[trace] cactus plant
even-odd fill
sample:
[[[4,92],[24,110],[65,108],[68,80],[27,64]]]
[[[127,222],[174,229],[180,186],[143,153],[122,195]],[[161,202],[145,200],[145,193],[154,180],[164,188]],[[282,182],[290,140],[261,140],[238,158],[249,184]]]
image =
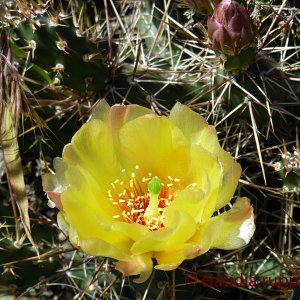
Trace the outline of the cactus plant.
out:
[[[102,90],[107,79],[107,69],[102,62],[101,45],[97,45],[80,34],[79,30],[71,27],[69,21],[62,18],[53,19],[42,14],[36,16],[38,24],[31,24],[31,22],[26,20],[22,21],[13,29],[12,36],[12,42],[16,44],[13,48],[22,49],[26,49],[29,51],[21,51],[20,58],[21,67],[26,69],[39,68],[46,71],[50,76],[48,84],[64,85],[79,92],[92,91],[98,92]],[[44,80],[39,75],[36,80]],[[33,70],[37,73],[37,70]]]
[[[1,294],[49,299],[57,298],[106,299],[195,299],[199,298],[222,299],[245,299],[264,298],[291,299],[292,290],[297,295],[297,287],[263,287],[258,284],[256,288],[221,286],[221,294],[213,287],[202,286],[201,279],[211,275],[227,279],[244,273],[275,278],[299,275],[298,230],[299,183],[298,150],[300,77],[299,66],[299,4],[296,0],[275,1],[200,1],[108,1],[55,0],[46,2],[36,1],[8,1],[0,4],[0,28],[8,35],[13,70],[27,105],[22,106],[19,122],[19,144],[26,190],[28,195],[33,240],[39,245],[42,261],[40,263],[27,238],[21,250],[15,247],[15,227],[20,225],[8,192],[6,170],[2,167],[0,154],[1,198],[1,246]],[[236,195],[245,194],[251,199],[257,217],[255,238],[244,250],[227,252],[212,250],[196,259],[185,261],[174,271],[165,272],[156,270],[147,283],[139,284],[133,282],[134,277],[123,277],[115,268],[114,261],[101,257],[90,257],[73,248],[56,224],[56,210],[47,206],[48,201],[42,190],[40,174],[53,171],[52,159],[61,153],[63,146],[70,141],[74,132],[88,120],[96,103],[102,97],[112,105],[116,103],[143,105],[161,115],[167,115],[176,102],[182,102],[206,118],[208,123],[215,126],[222,147],[238,160],[244,171]],[[3,60],[8,53],[1,48]],[[233,18],[226,18],[227,9]]]

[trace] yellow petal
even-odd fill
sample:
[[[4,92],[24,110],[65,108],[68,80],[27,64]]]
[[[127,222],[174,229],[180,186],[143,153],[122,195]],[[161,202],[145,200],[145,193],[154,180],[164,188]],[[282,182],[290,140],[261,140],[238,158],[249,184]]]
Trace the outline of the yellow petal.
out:
[[[56,176],[57,180],[61,186],[62,190],[64,190],[68,187],[68,183],[66,180],[65,176],[65,172],[67,168],[67,165],[63,162],[61,158],[57,157],[58,158],[54,158],[53,162],[53,166],[56,171]]]
[[[205,202],[206,202],[202,217],[202,221],[205,221],[212,216],[212,215],[216,210],[217,199],[221,183],[223,180],[223,169],[217,158],[201,146],[199,145],[193,145],[191,151],[191,164],[193,167],[193,181],[197,184],[196,187],[202,190],[206,199]]]
[[[186,258],[184,249],[178,249],[180,250],[170,251],[158,252],[154,253],[153,257],[157,260],[158,265],[155,266],[155,269],[167,271],[176,269]]]
[[[83,237],[79,237],[79,245],[80,249],[89,255],[94,256],[100,256],[113,258],[119,260],[129,259],[129,253],[121,250],[124,247],[118,247],[118,245],[112,244],[109,242],[105,241],[100,238],[94,238],[96,237],[89,238],[85,236]]]
[[[121,222],[117,222],[112,225],[112,231],[115,231],[121,233],[134,241],[136,241],[140,239],[144,236],[149,232],[146,226],[136,223],[129,223]]]
[[[63,152],[63,159],[67,164],[80,165],[100,182],[98,183],[107,189],[108,189],[111,182],[115,180],[120,174],[122,168],[120,164],[121,159],[118,147],[118,135],[120,127],[124,124],[146,114],[154,114],[151,110],[135,105],[124,106],[122,105],[116,105],[109,109],[108,105],[105,101],[101,101],[95,108],[95,110],[90,121],[84,124],[72,139],[71,144],[67,145]]]
[[[190,253],[189,255],[191,259],[207,251],[211,248],[215,248],[227,250],[234,249],[244,246],[249,242],[255,230],[253,209],[250,204],[249,199],[244,197],[245,198],[238,198],[230,210],[208,220],[207,222],[200,225],[195,234],[187,243],[198,245],[199,249],[198,253]]]
[[[107,248],[110,252],[108,245],[116,249],[121,253],[129,253],[133,241],[120,233],[111,231],[111,224],[116,221],[112,218],[115,212],[113,211],[114,207],[107,206],[105,201],[96,201],[97,194],[94,193],[96,189],[91,188],[90,182],[88,186],[83,185],[80,191],[74,187],[71,187],[62,194],[62,202],[68,219],[68,223],[72,225],[72,229],[76,232],[79,238],[79,245],[73,245],[75,246],[79,246],[83,249],[89,249],[87,250],[83,250],[91,255],[98,255],[105,256],[107,252],[101,254],[102,250]],[[122,256],[115,257],[115,253],[111,253],[110,257],[118,259],[122,258]],[[103,247],[98,246],[103,244]]]
[[[242,172],[240,164],[233,162],[232,166],[230,168],[226,174],[223,177],[222,183],[221,183],[218,195],[216,202],[216,206],[215,208],[216,210],[221,208],[228,204],[229,202],[232,198],[236,189],[240,177]]]
[[[53,202],[58,209],[62,210],[63,208],[61,201],[61,193],[68,187],[69,183],[66,181],[65,174],[67,167],[63,162],[61,158],[55,158],[53,162],[54,168],[56,170],[56,174],[52,174],[48,173],[43,175],[42,178],[42,182],[44,191],[46,192],[49,200]]]
[[[125,157],[127,165],[139,165],[142,172],[146,175],[151,172],[154,176],[158,176],[163,182],[166,181],[168,176],[186,179],[189,168],[189,150],[186,138],[184,136],[180,130],[166,117],[148,116],[141,117],[125,124],[120,130],[120,140],[123,157]]]
[[[126,166],[126,162],[127,158],[125,156],[123,159],[120,149],[120,144],[119,133],[120,129],[123,125],[140,117],[147,115],[151,116],[152,115],[156,115],[149,109],[136,105],[114,105],[111,109],[109,113],[108,125],[109,125],[114,145],[114,150],[120,161],[125,162],[125,168]]]
[[[186,190],[176,191],[174,195],[174,199],[166,210],[165,217],[165,224],[167,227],[172,225],[176,216],[176,211],[183,211],[189,214],[196,222],[200,221],[202,216],[203,210],[205,206],[205,198],[204,194],[201,190],[195,189],[184,189]]]
[[[185,259],[190,258],[193,254],[193,258],[201,254],[198,246],[193,244],[184,244],[182,248],[182,249],[171,251],[167,251],[155,252],[153,256],[156,260],[158,264],[154,267],[160,270],[168,271],[176,269]]]
[[[112,130],[112,132],[117,132],[123,125],[127,123],[143,116],[150,115],[155,116],[154,112],[147,108],[136,105],[114,105],[111,109],[110,111],[109,120]]]
[[[68,236],[70,241],[74,246],[79,248],[86,253],[90,255],[97,256],[104,256],[111,257],[117,259],[128,259],[131,257],[119,249],[104,241],[98,238],[92,238],[80,237],[74,227],[69,222],[67,214],[60,212],[57,217],[57,221],[59,226],[64,233]]]
[[[156,231],[150,231],[140,239],[135,242],[131,248],[131,252],[136,255],[149,252],[170,251],[181,249],[186,241],[192,237],[195,232],[196,228],[196,224],[194,219],[188,214],[183,211],[176,211],[176,215],[173,219],[173,224],[168,224],[173,227],[164,227]]]
[[[109,105],[106,101],[102,99],[97,104],[92,111],[91,119],[97,119],[106,123],[110,124],[113,131],[115,128],[119,128],[125,123],[135,119],[144,115],[150,114],[155,115],[155,113],[150,109],[137,105],[131,104],[133,105],[121,105],[117,104],[111,107]]]
[[[100,120],[104,122],[108,122],[109,114],[111,109],[110,105],[104,100],[102,98],[92,110],[91,119],[96,119]]]
[[[57,222],[59,226],[63,233],[67,236],[69,234],[69,230],[70,226],[66,219],[67,218],[65,213],[61,212],[59,212],[57,216]]]
[[[193,111],[185,105],[180,104],[182,103],[177,102],[173,107],[170,112],[170,116],[169,117],[172,122],[180,129],[191,144],[196,143],[194,144],[199,144],[199,139],[202,133],[202,131],[206,129],[208,125],[207,126],[206,120],[197,113]]]
[[[110,131],[109,126],[100,120],[93,119],[84,124],[81,128],[73,137],[70,145],[64,149],[63,156],[63,160],[66,164],[81,168],[85,170],[85,173],[89,173],[99,184],[106,192],[110,187],[110,183],[117,178],[121,169],[118,159],[115,154],[112,137]],[[68,172],[68,181],[72,177],[77,176],[76,172],[73,172]]]
[[[137,275],[141,274],[139,278],[134,280],[134,282],[141,283],[147,280],[150,276],[152,272],[153,266],[152,258],[150,253],[145,253],[147,254],[139,255],[134,255],[127,261],[118,261],[116,264],[116,269],[123,273],[124,276]]]
[[[98,186],[97,182],[93,181],[93,179],[86,174],[84,175],[78,173],[78,178],[82,180],[80,180],[77,185],[73,185],[66,190],[66,191],[62,193],[61,198],[65,212],[68,209],[76,215],[80,220],[81,214],[85,209],[88,212],[99,216],[99,221],[107,227],[116,222],[113,217],[120,213],[120,209],[113,205],[111,201],[107,199],[107,197]],[[77,212],[73,209],[76,205]]]
[[[198,141],[201,145],[203,147],[208,151],[217,157],[219,162],[222,164],[223,172],[227,173],[234,161],[230,154],[223,149],[222,148],[219,143],[217,133],[215,127],[211,126],[209,126],[204,130],[203,130],[200,136]]]
[[[220,228],[223,220],[219,219],[218,219],[213,223],[209,221],[204,223],[199,224],[195,233],[191,239],[186,242],[190,244],[194,245],[194,247],[190,248],[186,255],[187,259],[192,259],[208,251],[211,247],[213,241],[219,233]]]
[[[216,156],[223,166],[224,171],[226,174],[232,163],[232,158],[229,153],[228,153],[222,149],[219,143],[216,131],[214,127],[207,125],[205,119],[195,112],[186,106],[181,104],[178,102],[172,109],[170,113],[170,118],[176,125],[184,134],[190,142],[192,144],[200,145],[209,152]]]
[[[255,230],[253,209],[248,198],[244,197],[242,198],[238,198],[230,210],[218,216],[211,219],[210,222],[214,222],[218,219],[222,219],[223,223],[217,236],[213,241],[212,246],[214,248],[229,250],[232,249],[236,249],[245,245],[248,244],[253,235]]]

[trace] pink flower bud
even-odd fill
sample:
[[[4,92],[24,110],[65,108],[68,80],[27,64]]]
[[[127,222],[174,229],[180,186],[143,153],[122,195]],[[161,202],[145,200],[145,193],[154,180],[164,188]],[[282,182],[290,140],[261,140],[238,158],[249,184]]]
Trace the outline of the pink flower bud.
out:
[[[216,7],[214,11],[213,16],[208,18],[208,36],[211,42],[213,49],[227,55],[232,56],[237,54],[254,44],[257,34],[257,29],[254,25],[250,17],[248,10],[234,0],[222,0]]]

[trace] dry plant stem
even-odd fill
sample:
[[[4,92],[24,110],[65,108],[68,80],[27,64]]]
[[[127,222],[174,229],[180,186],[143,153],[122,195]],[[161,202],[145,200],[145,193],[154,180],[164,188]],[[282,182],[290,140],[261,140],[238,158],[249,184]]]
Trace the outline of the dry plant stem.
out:
[[[47,252],[40,255],[17,260],[16,261],[12,261],[8,263],[1,264],[0,267],[3,267],[20,263],[31,261],[37,261],[49,259],[51,257],[70,252],[76,251],[76,249],[72,247],[73,248],[69,247],[71,248],[67,248],[60,250],[56,250]]]
[[[24,227],[26,233],[30,241],[35,248],[38,254],[38,251],[32,238],[30,230],[30,221],[28,213],[28,204],[21,161],[19,153],[19,149],[18,145],[16,128],[15,128],[12,120],[11,109],[11,105],[4,105],[2,100],[2,109],[1,113],[2,119],[0,130],[0,136],[4,159],[6,168],[6,173],[8,178],[9,190],[10,188],[12,202],[16,201],[20,213],[20,217]],[[20,239],[19,229],[17,227],[16,234],[16,245],[21,246],[23,242],[21,237]]]
[[[2,33],[0,44],[1,48],[0,57],[0,121],[0,144],[2,148],[5,167],[11,197],[14,209],[16,203],[18,207],[22,224],[29,240],[38,254],[38,250],[32,238],[30,228],[30,221],[28,213],[28,198],[27,198],[23,172],[18,143],[18,125],[19,119],[22,109],[22,91],[18,79],[19,79],[11,62],[12,53],[8,46],[6,33]],[[14,210],[16,228],[16,246],[22,246],[24,239],[20,235],[16,211]]]

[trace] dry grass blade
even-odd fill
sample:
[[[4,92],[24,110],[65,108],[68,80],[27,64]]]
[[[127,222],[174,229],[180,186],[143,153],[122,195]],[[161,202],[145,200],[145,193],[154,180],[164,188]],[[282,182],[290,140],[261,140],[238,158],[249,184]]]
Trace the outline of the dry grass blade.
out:
[[[6,56],[4,52],[7,47],[7,38],[4,32],[1,36],[1,45],[3,50],[0,54],[0,83],[1,87],[0,100],[0,116],[1,120],[0,129],[0,143],[2,147],[4,161],[12,202],[16,201],[19,211],[21,220],[25,231],[28,238],[38,254],[38,251],[31,235],[30,226],[30,221],[28,211],[28,201],[25,184],[18,143],[18,135],[17,131],[19,118],[22,108],[22,92],[18,81],[14,73],[14,69],[11,63],[11,52],[8,48]],[[24,239],[20,237],[16,219],[16,245],[21,246]]]
[[[7,105],[2,105],[1,114],[2,120],[0,129],[0,133],[1,143],[6,170],[12,201],[16,200],[17,205],[19,209],[21,220],[28,238],[38,253],[38,251],[32,238],[30,230],[30,221],[28,213],[28,202],[25,185],[21,161],[19,153],[17,138],[17,133],[14,125],[12,119],[11,112],[11,108],[6,106]],[[17,239],[16,244],[20,247],[22,243],[22,239]]]

